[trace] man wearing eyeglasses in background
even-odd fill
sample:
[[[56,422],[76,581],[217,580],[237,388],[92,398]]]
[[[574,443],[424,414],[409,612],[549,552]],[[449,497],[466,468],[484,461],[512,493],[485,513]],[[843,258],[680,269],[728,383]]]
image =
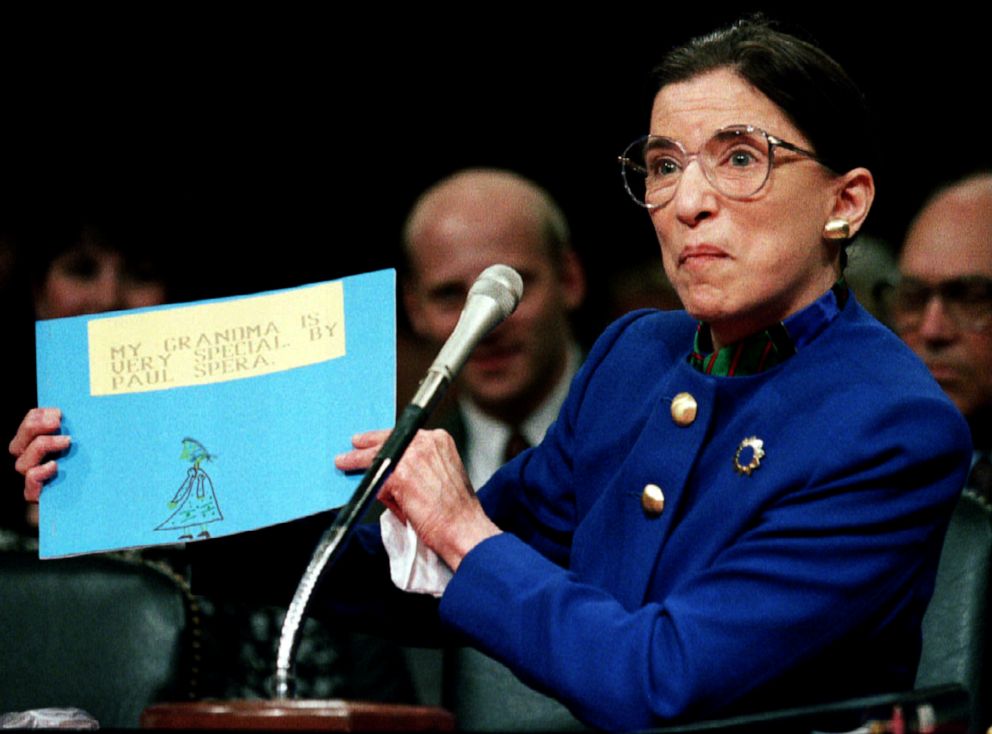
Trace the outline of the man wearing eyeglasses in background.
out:
[[[967,485],[988,500],[992,500],[992,471],[988,460],[992,445],[992,398],[992,171],[969,176],[940,189],[931,197],[910,225],[900,257],[901,282],[896,289],[892,307],[893,326],[906,342],[924,361],[937,381],[968,420],[977,457]]]

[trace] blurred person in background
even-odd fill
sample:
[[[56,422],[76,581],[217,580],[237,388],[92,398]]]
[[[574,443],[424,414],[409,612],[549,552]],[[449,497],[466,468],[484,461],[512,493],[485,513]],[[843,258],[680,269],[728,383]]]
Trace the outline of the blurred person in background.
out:
[[[17,282],[11,295],[22,303],[17,331],[19,335],[20,368],[7,378],[20,389],[10,391],[5,399],[4,424],[11,436],[27,411],[36,403],[33,321],[160,305],[169,300],[170,280],[160,243],[140,228],[114,223],[103,224],[81,215],[48,215],[44,217],[28,218],[11,227],[10,241],[16,252]],[[2,525],[32,543],[37,522],[37,505],[25,504],[14,487],[24,484],[22,478],[10,473],[6,479],[2,502],[4,507]],[[57,450],[62,448],[59,437],[52,437],[52,447]]]
[[[909,226],[899,260],[900,280],[892,299],[893,324],[898,333],[926,364],[931,373],[968,421],[975,453],[967,487],[992,502],[992,466],[988,457],[992,446],[992,171],[975,173],[940,187],[926,202]]]
[[[572,244],[569,227],[561,208],[543,187],[517,173],[501,169],[479,168],[456,171],[423,191],[407,216],[403,231],[404,268],[401,288],[406,315],[416,336],[433,355],[453,331],[472,283],[485,268],[497,262],[513,267],[524,278],[523,298],[514,313],[488,335],[469,356],[452,391],[456,405],[440,409],[435,421],[453,436],[475,487],[482,486],[499,467],[527,447],[538,444],[556,417],[582,357],[571,319],[585,297],[585,273]],[[567,713],[558,703],[524,686],[502,665],[468,646],[445,649],[443,665],[435,651],[412,650],[408,653],[421,681],[441,693],[438,702],[453,710],[462,730],[501,729],[511,725],[517,712],[461,707],[458,702],[473,700],[476,690],[484,688],[508,701],[523,702],[534,722],[550,721]]]

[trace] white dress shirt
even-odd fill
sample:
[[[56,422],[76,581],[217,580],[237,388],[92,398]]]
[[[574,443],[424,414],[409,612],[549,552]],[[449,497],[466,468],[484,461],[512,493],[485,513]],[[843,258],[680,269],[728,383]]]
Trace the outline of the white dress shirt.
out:
[[[504,462],[503,454],[505,446],[514,428],[486,414],[469,399],[464,397],[459,400],[459,407],[464,422],[467,448],[463,460],[473,486],[477,491]],[[522,434],[532,446],[541,442],[547,430],[556,418],[567,395],[570,384],[581,362],[579,347],[573,343],[568,348],[566,358],[566,369],[548,397],[527,418],[519,427]]]

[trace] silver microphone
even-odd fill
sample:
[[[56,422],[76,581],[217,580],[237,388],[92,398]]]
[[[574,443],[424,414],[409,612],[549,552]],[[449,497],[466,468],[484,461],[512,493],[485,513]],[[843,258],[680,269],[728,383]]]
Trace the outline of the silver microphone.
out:
[[[453,380],[476,345],[496,326],[512,314],[523,295],[523,282],[521,276],[513,269],[506,265],[496,264],[485,269],[476,279],[468,292],[465,304],[455,328],[434,360],[411,403],[425,409],[437,399],[436,392]]]
[[[298,633],[311,594],[324,568],[336,556],[355,526],[364,514],[417,432],[422,427],[471,352],[487,333],[509,316],[515,309],[523,295],[523,280],[516,271],[505,265],[498,264],[486,268],[473,283],[456,326],[432,364],[413,398],[401,414],[392,432],[368,468],[349,502],[340,510],[331,526],[323,535],[298,586],[284,620],[278,649],[274,679],[274,694],[277,699],[290,699],[294,692],[292,666],[298,642]]]

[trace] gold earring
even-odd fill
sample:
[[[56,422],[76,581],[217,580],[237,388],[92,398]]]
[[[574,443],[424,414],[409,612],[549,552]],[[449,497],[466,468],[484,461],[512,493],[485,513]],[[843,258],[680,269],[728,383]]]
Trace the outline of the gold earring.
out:
[[[830,240],[844,240],[850,238],[850,223],[845,219],[840,217],[836,217],[828,220],[825,225],[823,231],[823,238]]]

